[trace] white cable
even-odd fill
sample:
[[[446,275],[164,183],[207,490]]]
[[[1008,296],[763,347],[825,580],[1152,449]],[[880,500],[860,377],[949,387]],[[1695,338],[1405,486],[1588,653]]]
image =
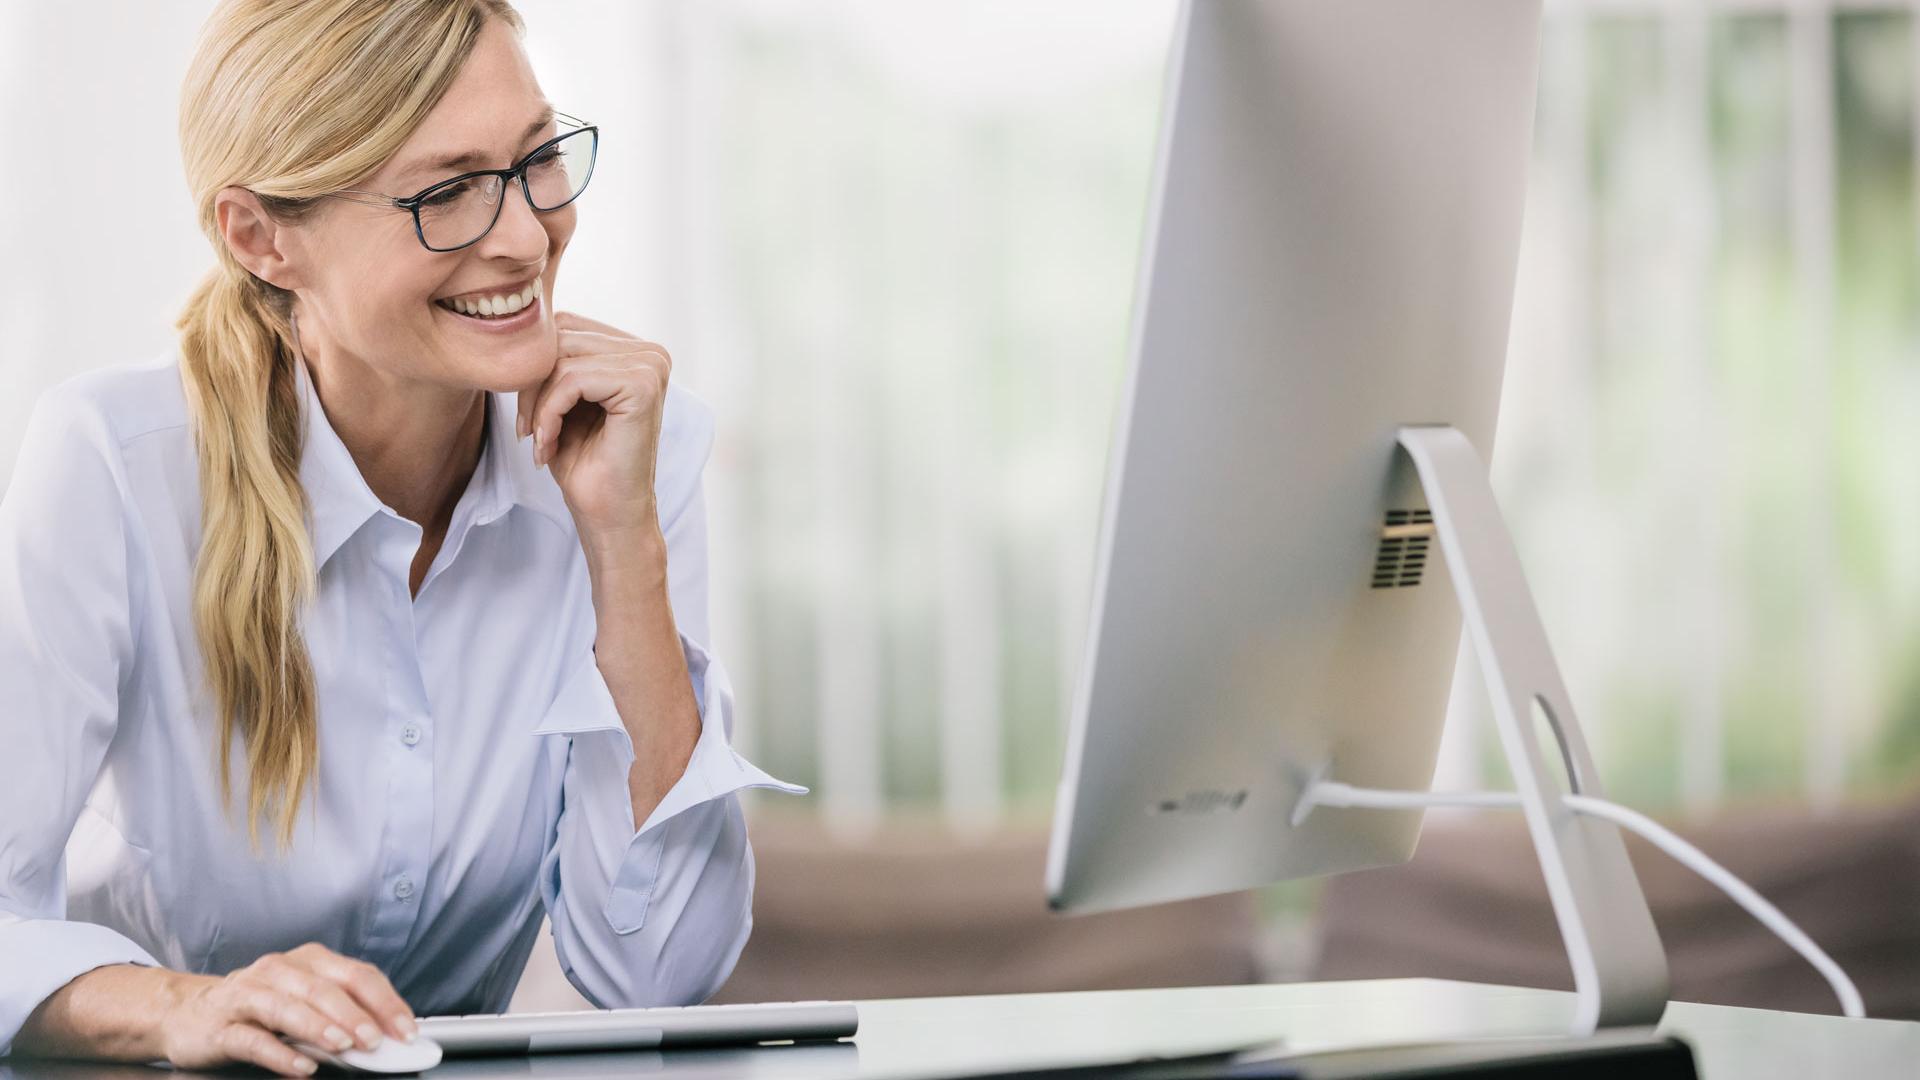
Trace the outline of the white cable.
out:
[[[1860,992],[1838,964],[1794,923],[1755,890],[1680,837],[1639,812],[1603,799],[1574,795],[1562,795],[1562,801],[1577,812],[1604,819],[1635,832],[1719,888],[1795,950],[1824,976],[1840,1000],[1844,1015],[1857,1019],[1866,1016]]]
[[[1854,1019],[1865,1017],[1864,1003],[1855,985],[1835,961],[1785,915],[1752,888],[1682,838],[1641,813],[1607,800],[1581,795],[1561,795],[1562,802],[1575,812],[1602,819],[1634,832],[1723,891],[1819,971],[1839,998],[1843,1014]],[[1418,809],[1438,807],[1517,808],[1522,805],[1517,792],[1412,792],[1362,788],[1321,779],[1307,791],[1302,800],[1309,805],[1387,809]]]
[[[1308,792],[1305,797],[1308,804],[1342,808],[1356,807],[1383,809],[1422,809],[1440,807],[1498,808],[1517,808],[1521,805],[1518,793],[1500,792],[1418,792],[1363,788],[1332,781],[1320,780]]]

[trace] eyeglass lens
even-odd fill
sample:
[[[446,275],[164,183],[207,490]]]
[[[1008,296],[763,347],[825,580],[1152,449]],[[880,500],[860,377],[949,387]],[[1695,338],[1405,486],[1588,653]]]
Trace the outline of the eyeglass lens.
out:
[[[499,213],[503,182],[499,175],[482,175],[432,190],[417,206],[422,236],[428,247],[438,250],[457,248],[475,241],[491,229]],[[525,170],[526,192],[535,210],[555,210],[574,199],[585,186],[592,166],[595,149],[595,131],[583,130],[569,134],[548,146],[527,162]]]

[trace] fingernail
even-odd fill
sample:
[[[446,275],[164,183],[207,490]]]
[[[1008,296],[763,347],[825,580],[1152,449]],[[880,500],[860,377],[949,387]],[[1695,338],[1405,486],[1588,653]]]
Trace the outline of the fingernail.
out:
[[[334,1049],[341,1050],[350,1048],[353,1044],[353,1040],[346,1031],[337,1026],[330,1025],[324,1032],[324,1037],[332,1044]]]
[[[418,1033],[418,1027],[411,1016],[398,1016],[398,1022],[403,1034],[404,1039],[409,1043],[413,1042]]]
[[[309,1058],[302,1056],[296,1058],[293,1064],[295,1069],[303,1074],[313,1074],[317,1069],[317,1062]]]
[[[364,1024],[357,1027],[356,1031],[365,1049],[374,1049],[379,1045],[383,1037],[377,1027],[371,1024]]]

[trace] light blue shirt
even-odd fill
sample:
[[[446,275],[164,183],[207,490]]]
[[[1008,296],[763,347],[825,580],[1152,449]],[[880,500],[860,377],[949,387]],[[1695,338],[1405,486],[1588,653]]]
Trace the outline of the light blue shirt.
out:
[[[303,367],[298,378],[308,420],[299,475],[311,502],[317,590],[303,626],[318,688],[318,763],[289,853],[281,857],[264,822],[260,856],[250,853],[244,821],[249,785],[243,736],[233,733],[233,817],[219,800],[214,716],[192,617],[193,564],[201,533],[198,466],[175,355],[151,361],[88,373],[53,388],[36,405],[0,516],[0,1055],[37,1004],[74,977],[103,964],[130,963],[220,974],[311,940],[378,965],[420,1016],[505,1009],[546,913],[562,967],[575,987],[602,1008],[700,1002],[727,978],[749,934],[754,864],[736,791],[753,786],[803,793],[755,768],[730,747],[733,693],[708,641],[706,527],[701,475],[714,428],[706,407],[675,386],[666,401],[656,482],[674,612],[704,726],[685,773],[637,829],[626,782],[635,751],[592,653],[596,627],[584,554],[557,485],[514,436],[515,399],[492,394],[482,455],[416,598],[407,579],[422,531],[377,499],[327,420]]]

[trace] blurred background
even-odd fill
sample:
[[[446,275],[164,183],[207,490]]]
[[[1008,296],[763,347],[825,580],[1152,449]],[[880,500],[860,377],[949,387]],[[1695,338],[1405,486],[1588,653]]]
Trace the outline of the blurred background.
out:
[[[749,799],[761,869],[756,938],[724,997],[795,998],[1395,974],[1567,983],[1543,889],[1514,823],[1438,814],[1413,866],[1129,915],[1058,921],[1041,912],[1039,866],[1088,611],[1099,493],[1122,368],[1175,0],[656,0],[522,3],[534,66],[556,106],[603,125],[601,158],[555,302],[668,345],[678,379],[717,410],[720,435],[709,467],[715,643],[738,687],[743,752],[814,797]],[[1915,212],[1920,22],[1906,2],[1548,0],[1532,176],[1493,477],[1610,795],[1670,820],[1774,898],[1854,971],[1875,1014],[1920,1016],[1920,488],[1920,219]],[[167,349],[173,316],[210,260],[181,179],[175,136],[177,89],[210,0],[0,4],[0,295],[0,486],[37,393],[71,374]],[[1676,965],[1676,996],[1834,1011],[1818,979],[1693,883],[1635,851]],[[1438,785],[1500,784],[1506,779],[1476,675],[1457,683]],[[539,956],[516,1005],[559,1008],[571,990]]]

